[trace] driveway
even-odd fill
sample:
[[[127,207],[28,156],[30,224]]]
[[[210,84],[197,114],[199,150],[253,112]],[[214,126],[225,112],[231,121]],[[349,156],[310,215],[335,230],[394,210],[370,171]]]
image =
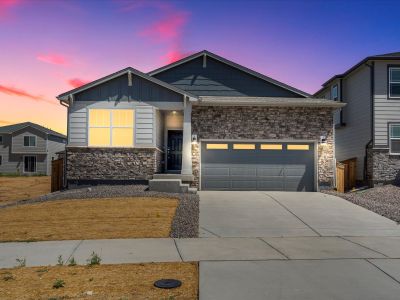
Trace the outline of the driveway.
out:
[[[179,244],[182,254],[190,245],[192,258],[200,259],[200,300],[211,299],[257,299],[286,300],[293,299],[306,300],[333,299],[337,300],[356,299],[397,299],[400,292],[400,226],[390,220],[335,196],[318,193],[262,192],[205,192],[200,192],[200,233],[202,238],[195,241],[183,241]],[[270,249],[253,253],[261,245],[255,242],[263,242]],[[277,251],[283,257],[277,257],[273,250]]]
[[[227,192],[203,191],[200,193],[200,233],[202,237],[288,237],[311,236],[400,236],[400,227],[395,222],[335,196],[318,193],[275,192],[243,191]]]

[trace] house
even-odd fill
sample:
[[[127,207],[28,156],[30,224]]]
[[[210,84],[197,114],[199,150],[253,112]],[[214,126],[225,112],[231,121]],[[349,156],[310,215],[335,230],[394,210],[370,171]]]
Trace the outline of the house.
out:
[[[271,190],[314,191],[323,186],[331,186],[334,180],[333,111],[344,106],[344,103],[312,98],[309,94],[235,63],[208,51],[202,51],[146,74],[130,67],[94,81],[58,96],[60,103],[68,108],[67,180],[70,186],[85,183],[127,182],[141,180],[180,180],[202,190]]]
[[[51,175],[51,161],[58,158],[57,152],[64,151],[67,137],[59,133],[34,123],[27,122],[0,127],[0,174],[11,174],[32,175],[34,174]]]
[[[348,104],[334,115],[335,131],[335,152],[337,161],[346,160],[352,158],[357,158],[357,179],[361,181],[368,181],[370,185],[399,181],[400,177],[400,67],[400,52],[367,57],[342,74],[336,75],[329,79],[314,96],[333,100],[338,103],[344,102]]]

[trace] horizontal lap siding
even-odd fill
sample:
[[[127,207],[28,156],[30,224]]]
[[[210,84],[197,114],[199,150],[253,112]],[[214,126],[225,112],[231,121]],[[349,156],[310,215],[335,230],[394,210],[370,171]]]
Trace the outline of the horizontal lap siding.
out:
[[[47,148],[46,141],[46,134],[37,130],[33,128],[25,128],[13,133],[12,138],[12,147],[11,149],[12,153],[31,153],[46,152]],[[24,144],[24,136],[36,136],[36,146],[34,147],[25,147]]]
[[[69,110],[69,122],[68,126],[69,144],[75,146],[87,146],[87,111],[85,103],[75,103]]]
[[[155,122],[154,114],[155,112],[153,107],[143,106],[136,106],[136,114],[135,145],[140,146],[154,146]]]
[[[375,145],[379,147],[388,148],[388,123],[393,122],[400,122],[400,100],[389,100],[388,97],[387,85],[388,83],[387,69],[389,64],[400,64],[398,61],[394,61],[384,62],[377,61],[375,64],[375,96],[374,100],[375,118]]]

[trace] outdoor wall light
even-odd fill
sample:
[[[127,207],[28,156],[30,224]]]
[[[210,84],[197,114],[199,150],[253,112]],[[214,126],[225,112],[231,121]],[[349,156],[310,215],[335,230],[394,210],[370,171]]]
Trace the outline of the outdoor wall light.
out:
[[[192,138],[191,141],[192,139],[192,144],[196,144],[198,141],[197,134],[192,134]]]
[[[172,110],[172,114],[174,114],[174,115],[178,112],[174,110],[173,112]]]
[[[327,144],[327,139],[326,135],[321,135],[320,138],[320,144]]]

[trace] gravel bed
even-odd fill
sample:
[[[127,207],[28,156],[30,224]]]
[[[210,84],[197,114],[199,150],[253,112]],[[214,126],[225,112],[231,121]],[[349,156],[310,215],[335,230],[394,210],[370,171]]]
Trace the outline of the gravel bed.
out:
[[[349,201],[390,219],[400,224],[400,187],[392,185],[386,185],[384,186],[376,187],[364,190],[353,192],[343,193],[339,193],[335,191],[323,191],[323,192],[337,196],[338,196]]]
[[[70,199],[106,198],[121,197],[127,197],[131,196],[138,197],[150,197],[173,198],[177,198],[179,202],[172,224],[172,228],[170,236],[176,238],[194,238],[198,237],[199,219],[199,196],[194,194],[189,194],[167,193],[147,191],[147,185],[115,185],[111,186],[95,186],[88,188],[73,189],[52,193],[35,198],[26,200],[18,201],[11,203],[0,205],[0,209],[2,208],[28,204],[39,203],[48,201]]]

